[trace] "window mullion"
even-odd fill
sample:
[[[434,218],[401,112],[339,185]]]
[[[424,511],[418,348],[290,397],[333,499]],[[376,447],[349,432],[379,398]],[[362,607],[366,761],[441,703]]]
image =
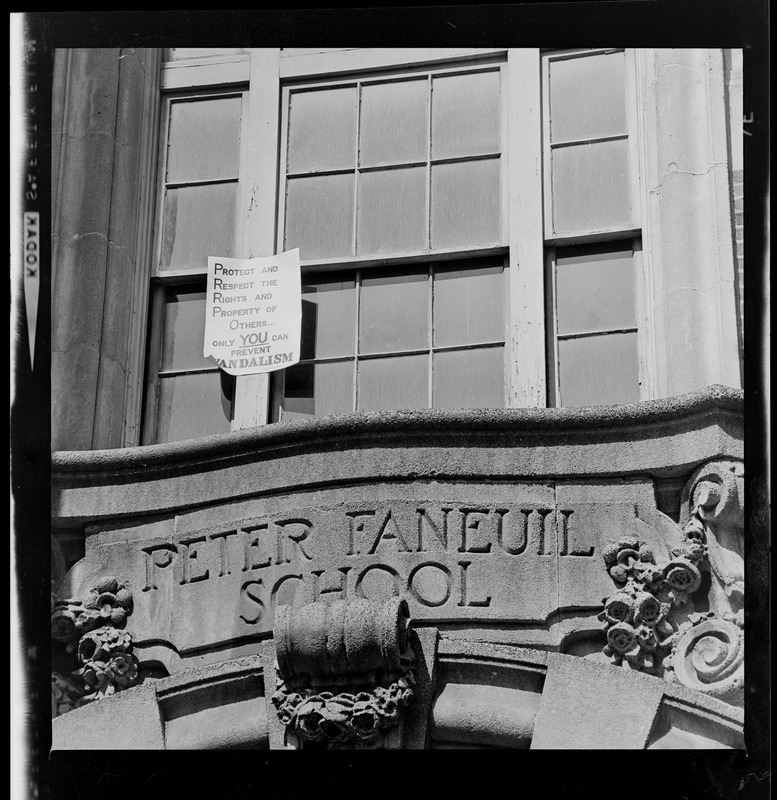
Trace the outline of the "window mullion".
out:
[[[544,407],[546,403],[546,383],[543,228],[542,141],[540,54],[537,48],[510,49],[508,54],[507,85],[508,138],[507,147],[509,194],[509,283],[510,335],[507,342],[509,370],[508,407]]]
[[[277,161],[280,100],[279,63],[281,51],[277,48],[252,49],[250,56],[250,74],[247,124],[242,129],[246,138],[242,144],[244,154],[244,171],[240,178],[236,238],[236,252],[243,258],[269,256],[275,254],[277,181],[278,167]],[[231,430],[263,425],[268,422],[269,391],[270,377],[268,373],[236,377]]]

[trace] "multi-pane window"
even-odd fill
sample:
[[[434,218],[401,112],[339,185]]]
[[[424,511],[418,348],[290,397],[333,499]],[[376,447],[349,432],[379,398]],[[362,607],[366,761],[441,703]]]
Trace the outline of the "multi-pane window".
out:
[[[290,88],[285,94],[285,190],[282,194],[283,222],[279,247],[299,247],[303,264],[310,264],[303,278],[303,326],[302,361],[276,378],[273,418],[281,420],[310,415],[399,408],[498,407],[505,405],[505,256],[483,257],[502,246],[502,76],[499,64],[476,69],[438,70],[383,78]],[[333,265],[358,268],[321,271]],[[448,261],[432,260],[444,253]]]
[[[545,194],[545,234],[550,272],[549,289],[549,396],[556,405],[575,406],[637,402],[640,398],[637,291],[639,263],[638,178],[635,159],[631,61],[624,50],[550,52],[543,57]]]
[[[147,358],[147,385],[143,441],[147,443],[172,441],[228,431],[230,426],[233,380],[202,354],[205,313],[205,279],[208,254],[233,255],[241,143],[241,123],[245,101],[244,92],[226,93],[194,93],[171,96],[163,103],[162,142],[159,164],[159,196],[151,290],[151,319]]]
[[[504,405],[504,270],[502,256],[397,268],[347,270],[307,275],[303,285],[302,362],[286,370],[283,394],[278,400],[280,421],[310,415],[406,408],[443,408],[496,407]]]
[[[571,406],[632,402],[649,396],[641,245],[635,62],[633,51],[623,49],[482,51],[472,56],[451,51],[321,50],[256,51],[172,49],[164,66],[158,189],[146,366],[147,382],[143,442],[163,442],[222,432],[239,426],[326,414],[406,408],[485,408],[542,403]],[[300,364],[254,379],[228,377],[202,355],[207,256],[263,256],[299,247],[302,265],[302,348]],[[246,423],[238,410],[249,395],[259,398]]]
[[[487,70],[417,74],[389,81],[376,79],[292,89],[287,92],[283,249],[299,248],[303,261],[443,251],[502,244],[501,191],[501,73],[498,66]]]

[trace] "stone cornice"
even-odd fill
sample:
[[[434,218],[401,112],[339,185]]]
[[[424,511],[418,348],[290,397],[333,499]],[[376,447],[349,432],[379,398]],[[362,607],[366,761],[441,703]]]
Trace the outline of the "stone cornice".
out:
[[[52,460],[53,517],[63,522],[158,512],[232,498],[368,480],[553,478],[559,476],[683,475],[699,463],[721,456],[741,457],[743,392],[729,387],[713,386],[682,396],[630,405],[577,408],[477,410],[423,410],[341,415],[247,429],[226,434],[168,444],[121,449],[53,453]]]

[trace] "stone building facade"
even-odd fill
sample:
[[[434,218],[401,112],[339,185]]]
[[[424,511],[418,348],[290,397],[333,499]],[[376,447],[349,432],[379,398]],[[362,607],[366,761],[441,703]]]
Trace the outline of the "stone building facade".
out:
[[[743,747],[745,482],[743,444],[741,52],[711,49],[291,49],[240,50],[89,49],[56,51],[53,94],[52,385],[52,720],[54,749],[238,749],[739,748]],[[288,369],[233,379],[202,357],[206,257],[267,257],[295,247],[302,258],[302,360]],[[236,318],[236,336],[252,331]]]

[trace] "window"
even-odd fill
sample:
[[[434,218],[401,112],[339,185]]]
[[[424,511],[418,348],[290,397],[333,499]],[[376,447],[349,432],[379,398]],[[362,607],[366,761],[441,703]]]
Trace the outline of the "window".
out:
[[[402,408],[486,408],[534,405],[579,405],[631,402],[647,396],[641,246],[635,64],[629,50],[307,50],[171,50],[163,67],[163,120],[159,163],[156,241],[152,277],[143,442],[171,441],[240,427],[327,414]],[[298,247],[302,258],[302,361],[274,374],[231,379],[201,356],[206,262],[209,255],[262,256]]]
[[[549,270],[549,400],[554,405],[575,406],[637,402],[640,398],[639,313],[637,306],[640,262],[638,174],[634,132],[633,67],[630,55],[622,50],[556,52],[543,56],[543,93],[544,97],[543,146],[545,169],[545,224]]]
[[[303,280],[303,361],[275,378],[274,419],[283,420],[307,415],[405,408],[500,407],[505,404],[504,334],[505,256],[483,258],[482,254],[502,250],[502,140],[501,67],[496,64],[476,68],[440,69],[382,78],[288,87],[283,94],[285,188],[281,189],[282,228],[279,234],[279,249],[299,248],[306,273]]]
[[[163,105],[162,143],[159,167],[159,199],[151,287],[151,316],[147,358],[147,382],[144,443],[172,441],[229,431],[234,380],[201,355],[205,318],[205,280],[208,254],[233,255],[238,191],[242,121],[246,92],[212,93],[184,93],[167,97]]]

